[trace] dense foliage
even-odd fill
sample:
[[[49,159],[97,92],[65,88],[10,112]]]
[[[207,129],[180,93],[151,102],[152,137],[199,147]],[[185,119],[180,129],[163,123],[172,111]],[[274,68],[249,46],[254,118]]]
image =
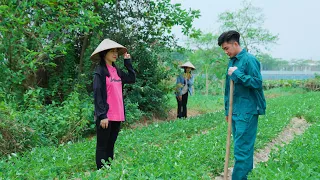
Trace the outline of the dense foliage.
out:
[[[19,144],[15,147],[7,146],[13,151],[17,151],[40,144],[53,144],[77,139],[92,127],[93,115],[92,83],[94,64],[89,60],[89,56],[101,41],[106,38],[112,39],[127,47],[133,58],[133,65],[137,73],[137,84],[125,86],[124,94],[127,110],[128,123],[139,120],[141,116],[155,113],[162,114],[166,108],[166,95],[171,89],[165,83],[169,76],[177,71],[175,70],[168,71],[168,67],[176,70],[171,53],[177,46],[174,38],[171,32],[171,28],[176,25],[181,26],[184,34],[192,36],[195,31],[192,27],[192,21],[199,16],[199,11],[183,9],[180,4],[171,4],[169,0],[133,0],[117,1],[113,0],[83,1],[76,2],[72,0],[60,1],[49,1],[45,0],[31,1],[19,1],[3,0],[0,5],[0,64],[1,74],[0,81],[1,123],[1,134],[9,134],[4,137],[12,142],[15,136]],[[36,140],[31,143],[23,140],[24,134],[16,129],[24,129]],[[122,61],[120,58],[116,64],[123,69]],[[27,134],[26,138],[30,139]]]

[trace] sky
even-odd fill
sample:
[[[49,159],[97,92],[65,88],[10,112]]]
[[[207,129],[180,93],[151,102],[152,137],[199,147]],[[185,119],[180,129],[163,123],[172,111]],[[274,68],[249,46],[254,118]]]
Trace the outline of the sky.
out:
[[[273,34],[278,34],[279,39],[277,44],[269,46],[270,50],[268,53],[277,58],[281,58],[286,60],[297,59],[305,59],[320,60],[320,0],[250,0],[254,6],[262,8],[265,20],[263,28],[267,29]],[[196,9],[200,10],[201,16],[200,18],[195,20],[193,24],[195,28],[197,28],[204,32],[208,32],[217,33],[219,29],[220,25],[217,21],[218,19],[218,15],[228,10],[232,12],[241,8],[241,0],[171,0],[171,3],[181,3],[182,7],[186,9]],[[179,27],[174,27],[173,32],[178,39],[178,43],[182,46],[186,39],[187,38],[183,36]]]

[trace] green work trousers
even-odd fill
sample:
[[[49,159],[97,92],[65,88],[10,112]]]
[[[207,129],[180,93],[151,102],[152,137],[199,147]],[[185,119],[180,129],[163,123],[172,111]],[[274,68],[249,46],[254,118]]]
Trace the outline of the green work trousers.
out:
[[[232,119],[232,129],[234,144],[234,151],[235,163],[232,176],[232,180],[247,180],[247,175],[253,168],[253,163],[254,145],[256,137],[258,121],[258,114],[251,114],[245,113],[247,114],[233,114]]]

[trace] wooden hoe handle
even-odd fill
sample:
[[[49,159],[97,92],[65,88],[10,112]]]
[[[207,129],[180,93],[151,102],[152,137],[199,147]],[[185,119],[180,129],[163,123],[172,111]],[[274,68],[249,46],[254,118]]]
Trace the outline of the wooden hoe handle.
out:
[[[228,178],[228,165],[229,163],[230,147],[231,129],[232,125],[232,120],[233,102],[233,97],[234,83],[230,78],[230,85],[229,104],[228,121],[228,131],[227,136],[226,153],[225,157],[224,172],[224,179],[227,180]]]

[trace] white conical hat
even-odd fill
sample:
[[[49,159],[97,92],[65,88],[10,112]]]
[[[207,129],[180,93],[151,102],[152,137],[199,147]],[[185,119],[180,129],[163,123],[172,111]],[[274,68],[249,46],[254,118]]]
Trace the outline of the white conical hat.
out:
[[[196,69],[192,63],[191,62],[187,62],[180,66],[182,68],[189,67],[193,69],[191,70],[195,70]]]
[[[114,41],[113,41],[109,39],[104,39],[98,46],[95,50],[91,55],[90,58],[92,61],[100,61],[99,51],[100,52],[101,52],[105,50],[116,48],[118,49],[118,54],[119,56],[125,53],[126,51],[127,53],[127,49],[123,46]]]

